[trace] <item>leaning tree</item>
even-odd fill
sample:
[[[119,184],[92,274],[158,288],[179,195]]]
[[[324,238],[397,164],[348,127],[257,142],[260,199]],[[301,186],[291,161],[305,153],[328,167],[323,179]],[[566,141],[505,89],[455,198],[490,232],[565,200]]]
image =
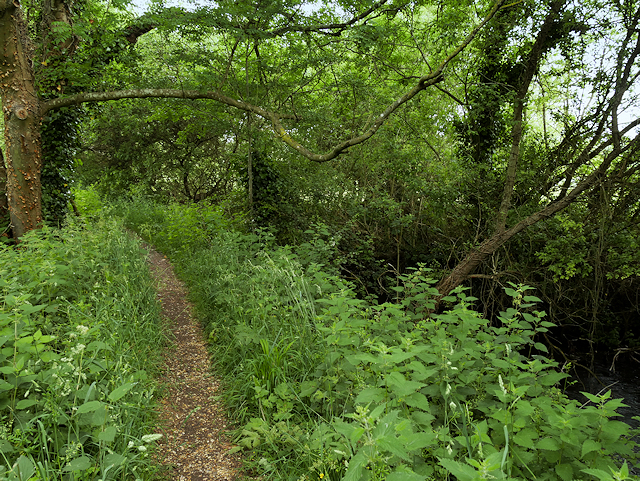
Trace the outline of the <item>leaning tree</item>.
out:
[[[546,1],[446,2],[422,0],[379,0],[373,3],[353,0],[338,0],[319,7],[316,2],[266,0],[233,2],[225,0],[192,9],[160,9],[128,23],[109,15],[107,6],[97,3],[70,4],[64,1],[48,0],[29,6],[29,16],[17,0],[0,0],[0,37],[3,47],[0,63],[0,86],[5,124],[7,199],[15,238],[41,224],[41,124],[52,111],[71,106],[129,98],[210,99],[245,113],[247,122],[257,118],[296,153],[314,162],[328,162],[374,136],[401,107],[428,89],[456,100],[463,115],[462,137],[474,162],[491,162],[502,182],[500,199],[491,214],[490,230],[438,286],[444,294],[461,283],[505,243],[533,224],[552,216],[591,192],[607,179],[630,176],[638,169],[638,118],[622,115],[633,110],[640,46],[640,6],[631,0],[570,2],[563,0]],[[160,88],[142,83],[122,91],[96,78],[138,39],[154,29],[162,29],[168,42],[181,37],[195,39],[205,47],[193,68],[207,71],[206,88]],[[554,122],[562,127],[548,138],[535,192],[535,209],[523,215],[512,201],[528,166],[521,162],[523,142],[546,92],[541,86],[555,81],[570,84],[568,101],[583,94],[591,98],[587,106],[570,106],[562,120]],[[380,77],[369,80],[388,85],[386,103],[368,102],[373,88],[359,93],[342,91],[340,77],[354,76],[347,64],[355,64],[367,57]],[[311,91],[326,92],[328,97],[354,96],[354,104],[368,112],[352,122],[336,112],[320,114],[303,103]],[[482,85],[495,93],[492,105],[484,105],[476,90]],[[323,123],[328,123],[323,142],[312,142],[301,134],[322,130]],[[495,149],[492,140],[493,135],[502,135],[507,148]],[[501,115],[502,132],[490,131]],[[233,75],[245,84],[230,85]],[[339,54],[341,65],[330,59]]]

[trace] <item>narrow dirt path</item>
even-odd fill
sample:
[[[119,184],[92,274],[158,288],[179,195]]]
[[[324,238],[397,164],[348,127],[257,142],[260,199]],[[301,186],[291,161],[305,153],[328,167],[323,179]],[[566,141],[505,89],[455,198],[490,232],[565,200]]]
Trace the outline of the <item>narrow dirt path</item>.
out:
[[[186,288],[175,275],[172,266],[164,256],[147,246],[150,252],[149,261],[152,273],[158,284],[158,297],[162,305],[162,315],[173,333],[172,345],[167,351],[162,376],[165,391],[160,410],[160,424],[156,431],[164,435],[158,446],[157,455],[161,462],[169,467],[168,478],[177,481],[230,481],[238,479],[240,462],[237,455],[229,455],[230,444],[224,435],[228,423],[222,406],[216,399],[218,395],[218,382],[211,374],[209,357],[201,328],[192,315],[192,308],[188,301]]]

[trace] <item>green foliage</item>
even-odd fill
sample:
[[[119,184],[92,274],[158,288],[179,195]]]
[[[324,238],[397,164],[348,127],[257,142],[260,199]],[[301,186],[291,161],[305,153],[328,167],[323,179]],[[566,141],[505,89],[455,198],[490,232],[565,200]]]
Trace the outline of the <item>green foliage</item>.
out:
[[[593,268],[589,263],[586,257],[588,255],[587,240],[584,234],[584,226],[565,216],[555,216],[562,234],[547,242],[542,251],[538,252],[536,255],[548,268],[552,273],[555,281],[562,279],[570,279],[576,276],[586,277],[591,272]]]
[[[104,222],[85,228],[69,226],[62,230],[33,231],[23,237],[19,248],[0,248],[0,446],[4,462],[0,470],[0,479],[11,481],[21,479],[73,479],[78,480],[143,479],[155,470],[148,460],[147,445],[158,436],[150,434],[153,420],[149,406],[156,391],[152,376],[156,371],[163,342],[155,293],[140,249],[136,241],[123,233],[116,222]]]
[[[78,173],[86,184],[92,184],[104,195],[110,198],[128,195],[133,187],[147,195],[165,200],[169,198],[183,202],[197,202],[207,199],[219,199],[229,192],[237,176],[232,166],[237,160],[237,142],[224,141],[238,135],[237,129],[231,122],[236,119],[223,108],[210,102],[186,103],[172,99],[152,100],[121,101],[116,109],[111,105],[94,109],[94,115],[85,124],[85,142],[91,147],[82,153],[82,166],[78,166]]]
[[[87,218],[92,218],[99,215],[103,208],[103,201],[94,186],[91,186],[87,188],[77,188],[72,190],[78,215]]]
[[[513,285],[505,290],[513,305],[502,312],[495,326],[472,308],[475,299],[461,290],[441,300],[452,307],[441,314],[434,313],[436,291],[428,269],[422,267],[400,277],[393,302],[377,304],[356,298],[352,285],[328,275],[303,256],[312,249],[295,250],[275,246],[269,235],[248,235],[191,222],[197,242],[186,236],[175,236],[166,226],[175,226],[181,212],[191,218],[191,208],[146,209],[144,217],[138,203],[123,212],[128,219],[136,215],[142,232],[169,248],[187,282],[214,349],[217,366],[226,379],[227,399],[242,426],[237,433],[237,449],[248,449],[247,462],[269,479],[393,480],[462,479],[615,479],[628,473],[618,459],[637,464],[633,431],[624,423],[614,420],[623,401],[611,399],[610,393],[589,396],[584,406],[567,398],[559,387],[570,376],[558,369],[558,364],[544,355],[548,351],[538,338],[554,325],[534,305],[540,301],[526,285]],[[153,214],[155,229],[147,229]]]
[[[79,113],[77,109],[69,108],[51,112],[44,121],[41,131],[43,147],[43,168],[41,180],[43,191],[42,195],[43,213],[45,220],[55,226],[61,225],[68,212],[69,204],[72,198],[71,187],[74,170],[74,157],[78,144],[77,134]]]

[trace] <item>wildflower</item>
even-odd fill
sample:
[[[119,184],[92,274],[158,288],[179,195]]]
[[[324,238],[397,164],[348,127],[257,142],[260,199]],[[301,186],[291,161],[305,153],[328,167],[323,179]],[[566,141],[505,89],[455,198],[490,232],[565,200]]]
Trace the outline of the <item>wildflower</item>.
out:
[[[80,333],[82,336],[86,335],[89,329],[87,326],[82,325],[78,325],[76,328]]]
[[[72,354],[76,355],[81,353],[85,348],[86,346],[83,344],[79,344],[77,345],[71,349]]]
[[[128,446],[128,448],[132,448],[134,446],[134,442],[133,441],[129,441]]]
[[[507,394],[507,391],[504,385],[503,379],[502,378],[500,374],[499,376],[499,384],[502,390],[505,395]]]
[[[456,405],[452,400],[449,405],[452,410],[455,410],[457,406]]]
[[[319,476],[320,479],[323,479],[324,477],[324,473],[320,473]]]
[[[143,445],[139,446],[138,445],[138,449],[140,452],[144,452],[148,449]]]

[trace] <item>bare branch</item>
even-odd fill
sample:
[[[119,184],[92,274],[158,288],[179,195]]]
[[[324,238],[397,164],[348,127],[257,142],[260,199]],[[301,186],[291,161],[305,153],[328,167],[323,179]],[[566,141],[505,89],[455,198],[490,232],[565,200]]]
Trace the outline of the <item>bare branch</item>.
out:
[[[72,105],[76,105],[89,102],[98,102],[116,100],[131,98],[171,98],[194,99],[211,99],[247,112],[252,112],[266,119],[270,120],[273,118],[293,118],[293,116],[279,115],[245,102],[234,99],[218,92],[210,91],[203,92],[192,90],[170,89],[133,89],[120,91],[104,92],[83,93],[55,99],[42,103],[41,112],[43,116],[49,111]]]

